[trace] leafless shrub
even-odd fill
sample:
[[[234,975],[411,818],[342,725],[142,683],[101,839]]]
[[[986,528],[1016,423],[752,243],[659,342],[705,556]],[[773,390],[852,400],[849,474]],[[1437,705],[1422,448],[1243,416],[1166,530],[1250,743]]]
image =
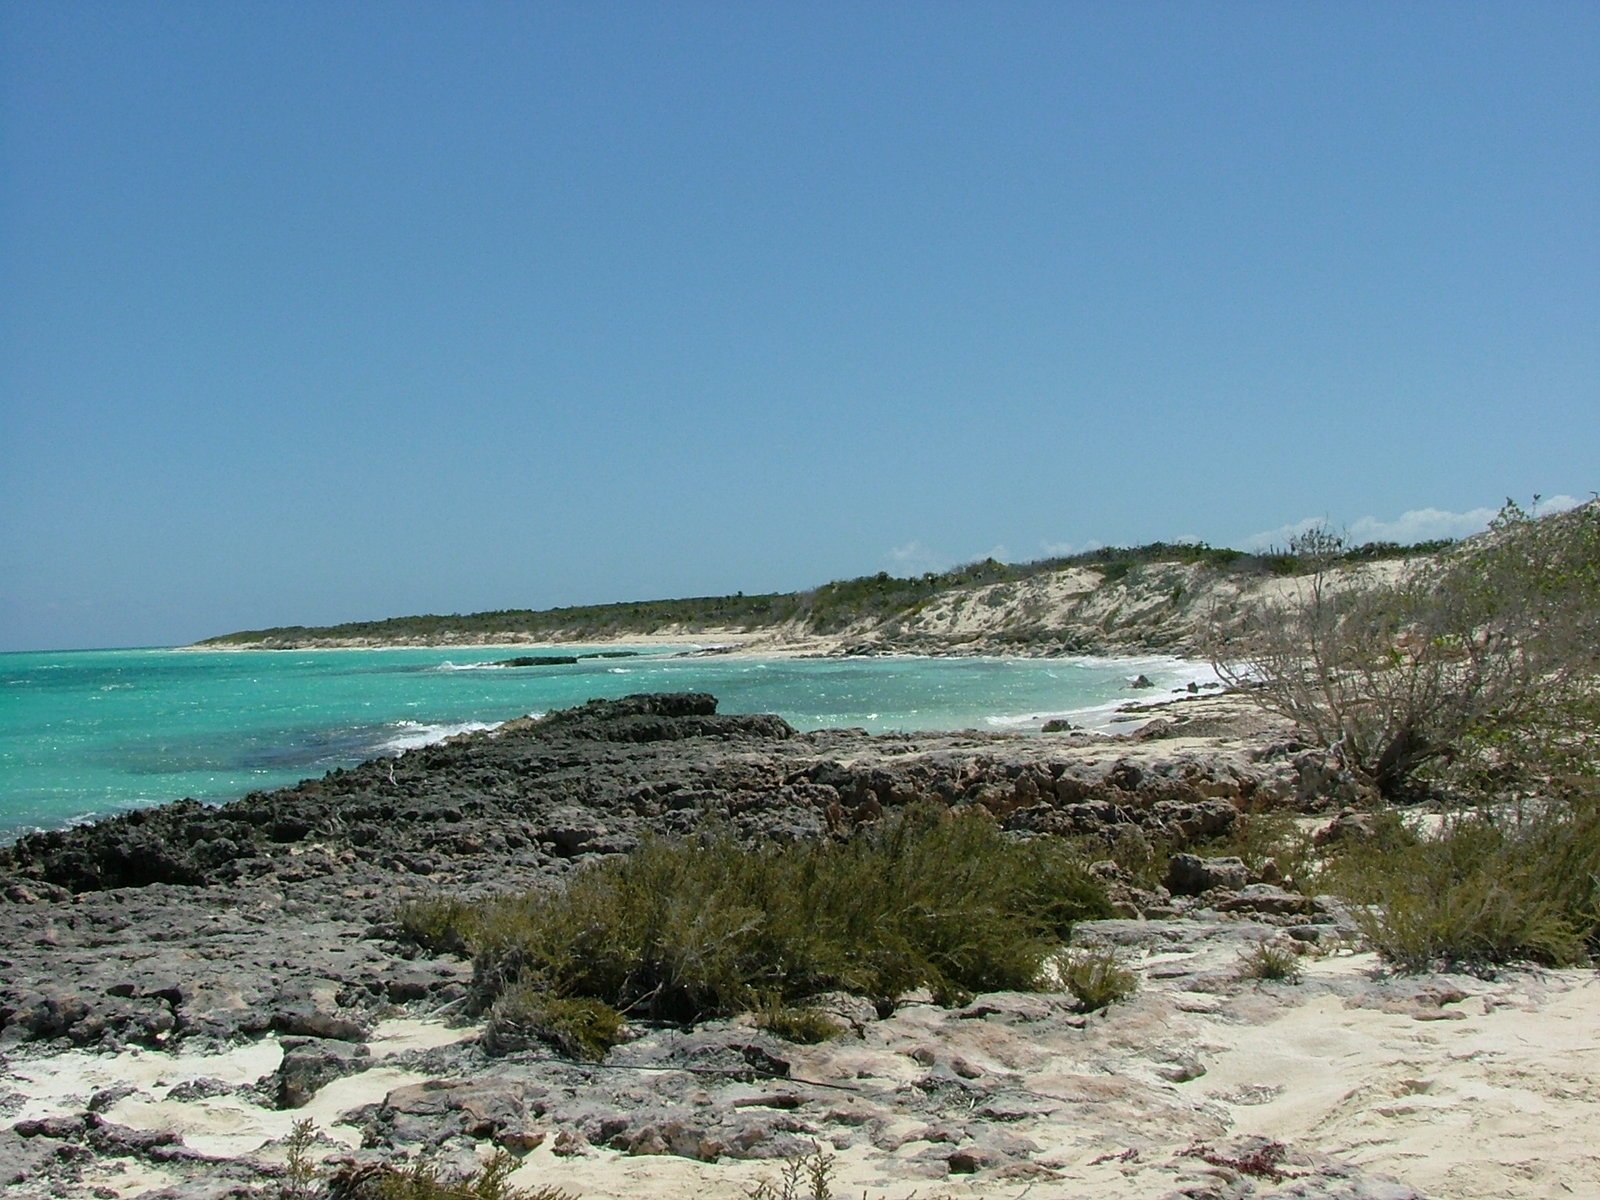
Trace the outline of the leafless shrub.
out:
[[[1362,581],[1336,565],[1344,540],[1324,528],[1303,535],[1290,549],[1321,564],[1280,602],[1262,605],[1212,651],[1218,673],[1325,745],[1337,747],[1348,765],[1389,797],[1403,796],[1419,769],[1450,762],[1487,783],[1532,766],[1548,772],[1594,770],[1595,721],[1600,705],[1600,502],[1541,519],[1509,501],[1485,535],[1408,569],[1387,582]]]

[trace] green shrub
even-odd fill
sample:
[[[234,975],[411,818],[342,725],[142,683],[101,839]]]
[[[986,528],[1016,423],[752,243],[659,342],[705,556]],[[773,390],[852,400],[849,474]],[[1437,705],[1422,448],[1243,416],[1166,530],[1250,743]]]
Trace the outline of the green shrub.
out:
[[[492,1006],[484,1037],[485,1049],[492,1054],[504,1054],[527,1048],[536,1041],[550,1045],[572,1058],[584,1061],[598,1061],[623,1040],[624,1021],[619,1013],[601,1001],[589,998],[568,999],[553,997],[527,985],[518,984],[504,991]]]
[[[920,806],[893,814],[843,843],[771,844],[748,849],[726,835],[647,841],[627,857],[593,865],[558,892],[532,892],[469,905],[452,927],[475,951],[476,989],[484,1004],[518,981],[554,997],[596,997],[624,1011],[662,1020],[688,1021],[757,1008],[771,997],[784,1006],[829,990],[850,990],[888,1008],[903,993],[925,986],[948,1002],[974,991],[1033,987],[1045,959],[1065,938],[1076,920],[1111,915],[1104,891],[1066,844],[1048,839],[1018,840],[1002,834],[986,814]]]
[[[773,1001],[756,1013],[757,1027],[789,1041],[801,1044],[815,1044],[830,1040],[844,1032],[846,1026],[818,1008],[807,1006],[786,1006]]]
[[[1074,996],[1081,1012],[1091,1012],[1106,1008],[1111,1004],[1131,997],[1138,989],[1138,976],[1113,948],[1095,948],[1069,952],[1055,966],[1062,986]]]
[[[1591,793],[1582,793],[1532,814],[1475,814],[1451,820],[1436,834],[1351,847],[1332,871],[1342,891],[1362,907],[1355,913],[1365,941],[1392,965],[1408,972],[1447,966],[1483,972],[1516,960],[1570,966],[1600,952],[1600,801]]]

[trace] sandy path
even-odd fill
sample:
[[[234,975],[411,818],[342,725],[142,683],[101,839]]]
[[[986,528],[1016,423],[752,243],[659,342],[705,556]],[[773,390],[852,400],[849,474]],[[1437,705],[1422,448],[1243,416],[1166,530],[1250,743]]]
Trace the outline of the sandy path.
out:
[[[1251,1087],[1279,1086],[1279,1094],[1257,1105],[1230,1104],[1235,1129],[1317,1147],[1405,1180],[1430,1194],[1462,1198],[1600,1196],[1600,1067],[1600,979],[1592,972],[1563,971],[1490,984],[1452,978],[1444,988],[1474,993],[1450,1004],[1392,1012],[1352,1006],[1332,995],[1289,1007],[1265,1023],[1215,1030],[1228,1043],[1196,1086],[1213,1096],[1247,1094]],[[1313,965],[1313,976],[1345,974],[1364,965],[1364,956]]]

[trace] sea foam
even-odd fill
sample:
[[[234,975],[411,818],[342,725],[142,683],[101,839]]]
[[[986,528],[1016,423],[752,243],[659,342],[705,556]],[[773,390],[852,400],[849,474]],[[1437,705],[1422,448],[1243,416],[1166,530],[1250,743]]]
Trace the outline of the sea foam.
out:
[[[396,754],[430,745],[466,733],[488,731],[496,728],[502,723],[468,722],[437,724],[426,724],[403,720],[390,727],[398,731],[375,748],[378,753]]]

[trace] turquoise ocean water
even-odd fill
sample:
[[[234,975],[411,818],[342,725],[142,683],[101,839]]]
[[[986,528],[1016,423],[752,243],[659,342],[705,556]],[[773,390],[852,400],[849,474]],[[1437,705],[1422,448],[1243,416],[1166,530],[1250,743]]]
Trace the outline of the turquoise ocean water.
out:
[[[1114,660],[975,658],[766,659],[728,656],[690,657],[655,646],[627,659],[585,659],[574,665],[500,669],[487,664],[497,658],[537,653],[582,654],[582,647],[212,652],[163,649],[0,654],[0,840],[134,807],[186,797],[224,800],[518,716],[639,691],[690,690],[714,692],[723,712],[778,712],[800,728],[839,726],[887,729],[1036,729],[1047,716],[1068,715],[1083,723],[1105,722],[1114,706],[1212,677],[1201,665],[1163,658]],[[1127,681],[1145,673],[1159,690],[1132,692]]]

